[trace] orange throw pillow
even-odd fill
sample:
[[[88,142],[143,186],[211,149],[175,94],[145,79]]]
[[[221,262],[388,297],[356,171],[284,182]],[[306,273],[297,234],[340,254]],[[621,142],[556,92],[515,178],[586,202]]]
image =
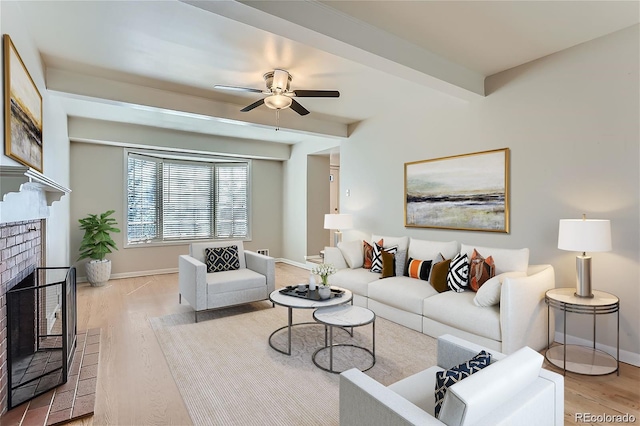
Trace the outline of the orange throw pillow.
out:
[[[495,276],[495,265],[492,256],[485,258],[474,249],[470,262],[469,277],[469,286],[473,292],[477,292],[478,290],[486,281]]]
[[[363,241],[364,257],[363,268],[366,269],[371,269],[372,267],[373,250],[373,246],[368,243],[367,241]],[[383,245],[383,239],[380,239],[377,243],[378,245],[382,247]]]

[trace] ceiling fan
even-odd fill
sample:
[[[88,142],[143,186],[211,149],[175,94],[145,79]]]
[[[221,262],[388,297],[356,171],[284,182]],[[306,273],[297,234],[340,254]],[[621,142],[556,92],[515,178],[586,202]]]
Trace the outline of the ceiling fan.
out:
[[[242,87],[222,85],[214,85],[215,89],[261,93],[268,96],[253,103],[240,110],[245,113],[264,104],[269,108],[277,111],[291,107],[290,108],[302,116],[309,114],[309,111],[294,99],[294,97],[319,97],[336,98],[340,96],[340,92],[333,90],[290,90],[290,85],[292,78],[288,71],[281,69],[275,69],[264,74],[264,78],[266,85],[266,90]]]

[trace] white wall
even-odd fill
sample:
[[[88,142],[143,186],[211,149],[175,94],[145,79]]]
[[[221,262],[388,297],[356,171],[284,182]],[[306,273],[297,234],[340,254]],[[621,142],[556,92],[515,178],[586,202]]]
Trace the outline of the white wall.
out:
[[[345,232],[345,239],[365,238],[373,232],[384,235],[408,235],[418,238],[446,241],[451,240],[486,246],[531,249],[531,264],[550,263],[556,268],[556,287],[574,287],[575,253],[557,250],[558,221],[562,218],[580,218],[583,212],[592,218],[610,219],[612,223],[613,252],[593,254],[593,280],[595,289],[611,292],[621,298],[620,343],[625,357],[640,364],[640,228],[639,197],[640,193],[639,76],[639,27],[635,26],[488,78],[486,82],[488,97],[468,104],[443,103],[436,108],[425,109],[420,99],[403,95],[403,108],[389,110],[384,115],[358,125],[341,149],[341,205],[343,213],[354,213],[355,230]],[[404,162],[462,154],[505,147],[511,148],[511,232],[507,234],[404,228]],[[615,316],[599,318],[599,343],[615,347]],[[569,333],[581,338],[589,338],[591,322],[587,317],[570,317]],[[351,197],[344,197],[345,189],[351,189]]]
[[[330,190],[329,173],[330,160],[329,156],[309,155],[307,158],[307,192],[309,195],[307,198],[307,247],[306,254],[312,256],[316,256],[324,249],[327,244],[329,230],[324,229],[324,215],[330,212]]]
[[[43,174],[65,187],[69,187],[69,141],[67,135],[67,119],[57,99],[47,93],[44,77],[44,70],[39,53],[24,25],[26,19],[20,8],[19,2],[0,2],[0,18],[2,34],[9,34],[21,58],[43,98]],[[49,208],[47,224],[46,266],[70,266],[69,247],[69,196],[64,196],[61,200],[53,203]],[[4,155],[4,151],[0,158],[0,165],[19,165],[16,161]],[[0,130],[4,136],[4,120],[0,120]],[[0,90],[4,101],[4,84]],[[3,58],[0,58],[0,66],[3,70]]]
[[[290,159],[284,163],[283,191],[286,196],[283,200],[283,257],[299,264],[304,264],[307,253],[307,197],[314,194],[308,194],[307,175],[307,156],[322,152],[341,143],[337,141],[328,141],[321,143],[300,143],[293,145]]]

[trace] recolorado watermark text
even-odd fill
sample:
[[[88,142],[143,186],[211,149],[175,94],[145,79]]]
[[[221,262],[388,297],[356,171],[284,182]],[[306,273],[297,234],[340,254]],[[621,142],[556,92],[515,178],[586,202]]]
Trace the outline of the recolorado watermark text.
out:
[[[578,423],[636,423],[636,417],[628,413],[624,414],[607,414],[579,413],[575,413],[575,421]]]

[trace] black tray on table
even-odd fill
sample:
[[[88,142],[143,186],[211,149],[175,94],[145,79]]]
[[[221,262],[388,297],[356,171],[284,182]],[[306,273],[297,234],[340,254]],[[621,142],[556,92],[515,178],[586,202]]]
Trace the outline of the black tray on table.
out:
[[[342,290],[331,288],[331,293],[329,299],[321,299],[316,286],[316,290],[310,291],[308,285],[305,285],[303,290],[298,290],[299,285],[293,285],[284,288],[280,290],[280,293],[284,295],[317,301],[330,300],[330,299],[342,297],[345,292]]]

